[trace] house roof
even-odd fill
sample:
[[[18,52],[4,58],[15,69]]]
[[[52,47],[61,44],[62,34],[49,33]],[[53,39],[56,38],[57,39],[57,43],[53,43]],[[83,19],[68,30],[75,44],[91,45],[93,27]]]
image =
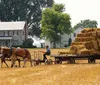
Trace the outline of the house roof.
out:
[[[25,25],[25,21],[17,21],[15,22],[0,22],[0,30],[22,30],[23,29]]]

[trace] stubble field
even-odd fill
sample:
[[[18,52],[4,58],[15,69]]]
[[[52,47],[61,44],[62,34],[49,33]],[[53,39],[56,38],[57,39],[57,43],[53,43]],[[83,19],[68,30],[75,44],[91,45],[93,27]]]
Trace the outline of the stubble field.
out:
[[[44,64],[36,66],[30,67],[29,62],[28,62],[26,66],[28,67],[24,68],[17,68],[19,67],[13,68],[7,68],[4,64],[2,69],[1,67],[0,70],[0,85],[100,85],[100,63],[99,65],[100,60],[99,62],[98,60],[96,64],[87,64],[87,61],[85,60],[79,60],[75,62],[77,63],[75,64],[67,64],[65,61],[63,64],[53,65],[55,64],[51,65],[44,65]],[[51,49],[52,54],[57,54],[58,51],[66,51],[66,49]],[[44,52],[44,49],[30,49],[30,51],[33,59],[34,57],[34,51],[38,51],[43,50]],[[9,65],[9,67],[11,63],[9,62],[7,62]],[[21,62],[22,64],[24,63],[22,62]]]

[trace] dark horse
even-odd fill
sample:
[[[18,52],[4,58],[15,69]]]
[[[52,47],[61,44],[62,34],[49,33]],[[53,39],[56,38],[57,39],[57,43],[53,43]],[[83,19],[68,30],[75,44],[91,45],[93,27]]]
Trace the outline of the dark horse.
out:
[[[26,49],[22,48],[10,48],[6,47],[4,48],[5,47],[1,48],[3,55],[1,59],[1,63],[3,63],[4,62],[7,66],[8,68],[8,66],[5,61],[5,58],[10,57],[12,64],[11,62],[11,66],[12,68],[15,64],[15,61],[18,60],[19,64],[19,68],[20,66],[20,58],[19,60],[20,57],[23,58],[24,63],[23,67],[25,67],[25,66],[27,59],[30,61],[31,67],[32,65],[32,61],[30,52]],[[6,54],[6,55],[5,56],[5,54]]]

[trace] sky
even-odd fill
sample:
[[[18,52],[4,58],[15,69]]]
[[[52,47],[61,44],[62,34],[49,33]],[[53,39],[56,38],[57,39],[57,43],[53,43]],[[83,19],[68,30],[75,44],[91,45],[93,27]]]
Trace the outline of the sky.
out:
[[[71,19],[71,21],[72,27],[78,23],[80,22],[80,20],[90,19],[91,20],[96,20],[98,24],[98,28],[100,28],[100,9],[99,11],[100,7],[100,0],[54,0],[56,4],[57,3],[60,3],[65,5],[65,10],[66,8],[65,13],[68,13],[70,15]]]

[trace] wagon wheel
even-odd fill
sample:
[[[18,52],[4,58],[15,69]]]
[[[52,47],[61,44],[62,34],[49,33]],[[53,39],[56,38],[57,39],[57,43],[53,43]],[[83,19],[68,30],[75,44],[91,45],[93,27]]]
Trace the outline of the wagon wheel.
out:
[[[47,59],[44,61],[45,65],[50,65],[50,63],[48,59]]]
[[[55,60],[55,64],[62,64],[62,62],[60,58],[56,58]]]
[[[91,57],[88,58],[88,63],[95,63],[95,58]]]
[[[52,59],[47,60],[49,61],[49,65],[52,65],[53,63]]]
[[[75,59],[71,57],[69,60],[69,63],[74,64],[75,63]]]

